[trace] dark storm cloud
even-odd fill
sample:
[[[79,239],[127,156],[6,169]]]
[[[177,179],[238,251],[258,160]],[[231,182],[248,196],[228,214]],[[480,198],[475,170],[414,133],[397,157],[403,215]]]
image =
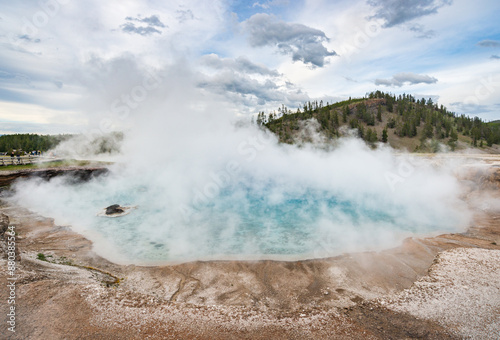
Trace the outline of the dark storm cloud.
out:
[[[395,75],[390,79],[376,79],[375,82],[376,85],[393,86],[401,87],[406,84],[408,85],[412,85],[421,83],[430,84],[436,83],[438,81],[436,78],[426,75],[422,75],[411,73],[399,73]]]
[[[250,44],[254,47],[271,46],[276,46],[281,53],[291,55],[294,61],[301,61],[314,67],[324,67],[326,57],[336,55],[336,51],[330,51],[322,44],[329,40],[321,30],[315,29],[301,24],[289,23],[279,21],[272,16],[265,14],[255,14],[243,23],[244,28],[248,31]]]
[[[376,9],[376,14],[372,17],[386,20],[384,27],[391,27],[403,24],[418,18],[437,13],[441,7],[452,4],[452,0],[415,0],[411,1],[403,0],[368,0],[367,3]]]

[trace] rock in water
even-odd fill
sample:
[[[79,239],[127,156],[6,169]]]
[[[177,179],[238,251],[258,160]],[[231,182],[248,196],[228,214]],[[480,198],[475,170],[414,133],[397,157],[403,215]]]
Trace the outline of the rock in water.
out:
[[[105,212],[107,216],[108,215],[119,214],[124,213],[124,210],[117,204],[115,204],[108,207],[107,207]]]
[[[121,206],[117,204],[115,204],[103,209],[96,216],[100,216],[112,218],[119,217],[129,214],[133,209],[137,208],[137,206]]]

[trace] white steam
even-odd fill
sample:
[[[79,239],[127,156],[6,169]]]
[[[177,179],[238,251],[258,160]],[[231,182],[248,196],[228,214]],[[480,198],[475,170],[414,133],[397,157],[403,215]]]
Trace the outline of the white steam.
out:
[[[333,150],[328,151],[307,145],[301,147],[279,144],[275,136],[250,124],[236,124],[233,109],[208,97],[191,83],[197,78],[178,67],[163,74],[161,85],[147,92],[147,96],[119,122],[127,131],[120,158],[108,176],[75,185],[60,177],[49,182],[30,181],[18,183],[14,201],[47,216],[54,217],[58,223],[68,224],[94,241],[105,240],[112,249],[102,243],[96,243],[95,250],[100,254],[120,263],[151,263],[216,258],[276,258],[284,255],[287,259],[332,256],[344,252],[393,246],[411,234],[464,230],[470,218],[460,198],[460,186],[448,167],[432,165],[424,159],[398,155],[385,146],[372,151],[362,141],[352,138],[341,139]],[[112,219],[95,216],[101,209],[114,203],[138,206],[130,215]]]

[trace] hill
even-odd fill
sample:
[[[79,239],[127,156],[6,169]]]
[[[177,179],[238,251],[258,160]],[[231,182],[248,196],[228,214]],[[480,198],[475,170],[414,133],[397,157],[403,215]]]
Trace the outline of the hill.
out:
[[[323,105],[323,102],[309,102],[295,112],[289,110],[283,105],[277,112],[268,113],[260,112],[257,117],[257,124],[264,126],[277,135],[281,143],[300,143],[313,141],[310,133],[303,133],[312,128],[321,134],[327,141],[347,134],[356,129],[358,136],[373,146],[377,142],[389,143],[392,147],[411,151],[430,152],[435,152],[444,144],[449,146],[452,150],[469,147],[478,147],[482,148],[491,147],[500,143],[500,126],[499,121],[487,123],[476,117],[472,118],[464,115],[459,116],[434,102],[430,99],[417,99],[413,96],[404,94],[397,96],[387,93],[377,91],[368,94],[364,97]]]

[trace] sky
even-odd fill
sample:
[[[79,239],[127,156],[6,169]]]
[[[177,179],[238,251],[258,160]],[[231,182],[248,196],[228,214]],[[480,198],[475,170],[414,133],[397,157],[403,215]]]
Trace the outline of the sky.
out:
[[[168,90],[180,85],[198,89],[186,105],[194,105],[198,93],[231,108],[234,117],[249,118],[261,111],[268,112],[284,105],[293,109],[310,100],[333,102],[379,90],[396,94],[407,93],[437,101],[456,113],[479,117],[486,121],[500,119],[500,2],[493,0],[344,0],[274,0],[266,1],[192,0],[184,1],[132,0],[84,1],[69,0],[13,1],[0,0],[0,133],[39,133],[48,134],[85,132],[98,122],[100,130],[121,129],[120,121],[154,96],[169,96]],[[179,72],[185,75],[187,85],[179,78]]]

